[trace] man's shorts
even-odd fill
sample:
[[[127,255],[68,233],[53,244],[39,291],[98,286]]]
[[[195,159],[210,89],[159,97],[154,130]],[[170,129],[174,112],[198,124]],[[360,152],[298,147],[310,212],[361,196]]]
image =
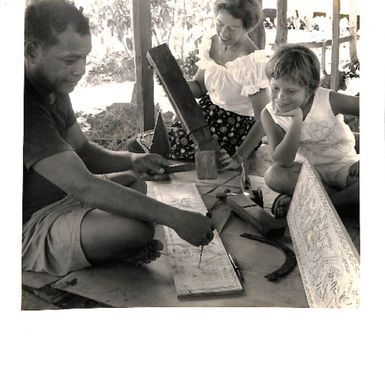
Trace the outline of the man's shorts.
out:
[[[86,214],[94,209],[89,207],[84,207],[82,203],[69,196],[61,200],[41,209],[34,213],[30,219],[23,225],[22,242],[22,268],[27,271],[44,272],[58,276],[62,276],[72,271],[82,269],[91,266],[87,259],[81,246],[80,231],[82,221]]]
[[[345,189],[347,186],[347,177],[349,174],[349,168],[359,160],[352,160],[343,163],[339,163],[323,165],[318,165],[313,167],[318,171],[322,181],[327,185],[331,187],[335,188],[339,190]]]

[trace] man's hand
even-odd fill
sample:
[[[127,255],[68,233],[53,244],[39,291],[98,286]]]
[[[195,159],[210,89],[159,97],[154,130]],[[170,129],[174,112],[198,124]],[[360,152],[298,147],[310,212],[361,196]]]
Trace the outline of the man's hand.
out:
[[[219,164],[219,168],[222,170],[238,170],[241,165],[242,160],[239,156],[235,156],[231,157],[225,149],[222,149],[219,151],[220,155],[218,159]]]
[[[169,179],[165,169],[168,167],[169,163],[166,159],[161,156],[157,154],[131,154],[133,161],[134,166],[134,170],[141,174],[146,180],[160,180]]]
[[[180,210],[180,214],[175,219],[175,223],[173,227],[177,234],[186,241],[195,246],[206,245],[210,243],[214,236],[213,230],[215,229],[214,224],[210,218],[201,214],[195,212],[184,210]]]

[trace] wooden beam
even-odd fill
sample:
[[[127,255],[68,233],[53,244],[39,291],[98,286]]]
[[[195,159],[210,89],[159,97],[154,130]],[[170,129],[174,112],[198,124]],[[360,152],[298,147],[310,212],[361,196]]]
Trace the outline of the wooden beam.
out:
[[[132,0],[133,39],[135,56],[135,63],[136,85],[133,90],[136,90],[136,98],[135,103],[138,109],[139,123],[140,132],[153,129],[155,124],[154,109],[154,92],[153,75],[152,71],[149,67],[146,57],[146,53],[151,47],[151,21],[150,0]]]
[[[359,255],[321,182],[309,163],[305,162],[302,167],[289,209],[287,220],[308,302],[310,307],[339,308],[358,307],[360,301],[359,294],[359,280],[360,274]]]
[[[324,46],[328,46],[332,45],[333,41],[332,39],[328,39],[326,40],[316,41],[300,43],[302,44],[309,48],[321,48]],[[352,36],[343,36],[345,37],[340,37],[338,40],[339,44],[346,43],[344,42],[349,42],[352,40]]]
[[[239,216],[246,221],[253,225],[261,234],[266,235],[272,234],[278,230],[284,230],[287,223],[285,219],[278,219],[267,213],[264,209],[260,207],[253,201],[248,197],[242,194],[227,197],[227,203],[230,208]]]
[[[332,43],[331,66],[331,79],[330,88],[335,91],[337,91],[339,86],[339,43],[340,9],[340,0],[333,0],[333,8],[332,31]]]

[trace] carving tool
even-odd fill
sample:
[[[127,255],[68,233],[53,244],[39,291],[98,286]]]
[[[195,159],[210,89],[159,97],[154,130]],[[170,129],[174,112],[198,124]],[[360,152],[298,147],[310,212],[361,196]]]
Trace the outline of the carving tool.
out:
[[[200,251],[200,253],[198,265],[197,267],[200,268],[200,264],[201,262],[202,256],[204,245],[202,245]]]
[[[166,171],[168,174],[173,173],[182,172],[191,171],[196,169],[195,163],[176,163],[178,164],[173,164],[166,167]]]
[[[249,196],[251,195],[251,182],[244,164],[243,162],[241,165],[241,190],[244,195]]]
[[[230,253],[227,252],[227,254],[232,265],[237,275],[239,280],[242,282],[243,282],[243,277],[238,264],[237,263]]]
[[[200,253],[198,265],[197,267],[200,268],[200,265],[202,257],[204,245],[202,245],[200,251]],[[212,213],[211,215],[210,209],[206,214],[206,215],[208,218],[212,218]]]
[[[293,250],[282,241],[278,239],[268,239],[262,236],[246,233],[244,233],[240,236],[250,239],[265,243],[277,248],[284,252],[285,256],[285,261],[282,266],[273,272],[268,274],[264,276],[270,281],[277,281],[283,278],[293,270],[297,263],[295,254]]]

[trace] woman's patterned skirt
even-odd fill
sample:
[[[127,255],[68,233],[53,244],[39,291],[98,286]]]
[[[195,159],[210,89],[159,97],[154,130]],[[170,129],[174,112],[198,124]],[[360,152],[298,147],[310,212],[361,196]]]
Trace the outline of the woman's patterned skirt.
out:
[[[231,157],[236,151],[237,147],[239,147],[255,122],[254,117],[239,115],[233,112],[227,111],[218,106],[213,104],[208,94],[199,100],[199,105],[208,123],[212,137],[217,140],[221,148],[225,149]],[[168,130],[168,133],[171,149],[170,159],[181,160],[194,160],[195,150],[195,141],[186,131],[179,121],[174,123]]]

